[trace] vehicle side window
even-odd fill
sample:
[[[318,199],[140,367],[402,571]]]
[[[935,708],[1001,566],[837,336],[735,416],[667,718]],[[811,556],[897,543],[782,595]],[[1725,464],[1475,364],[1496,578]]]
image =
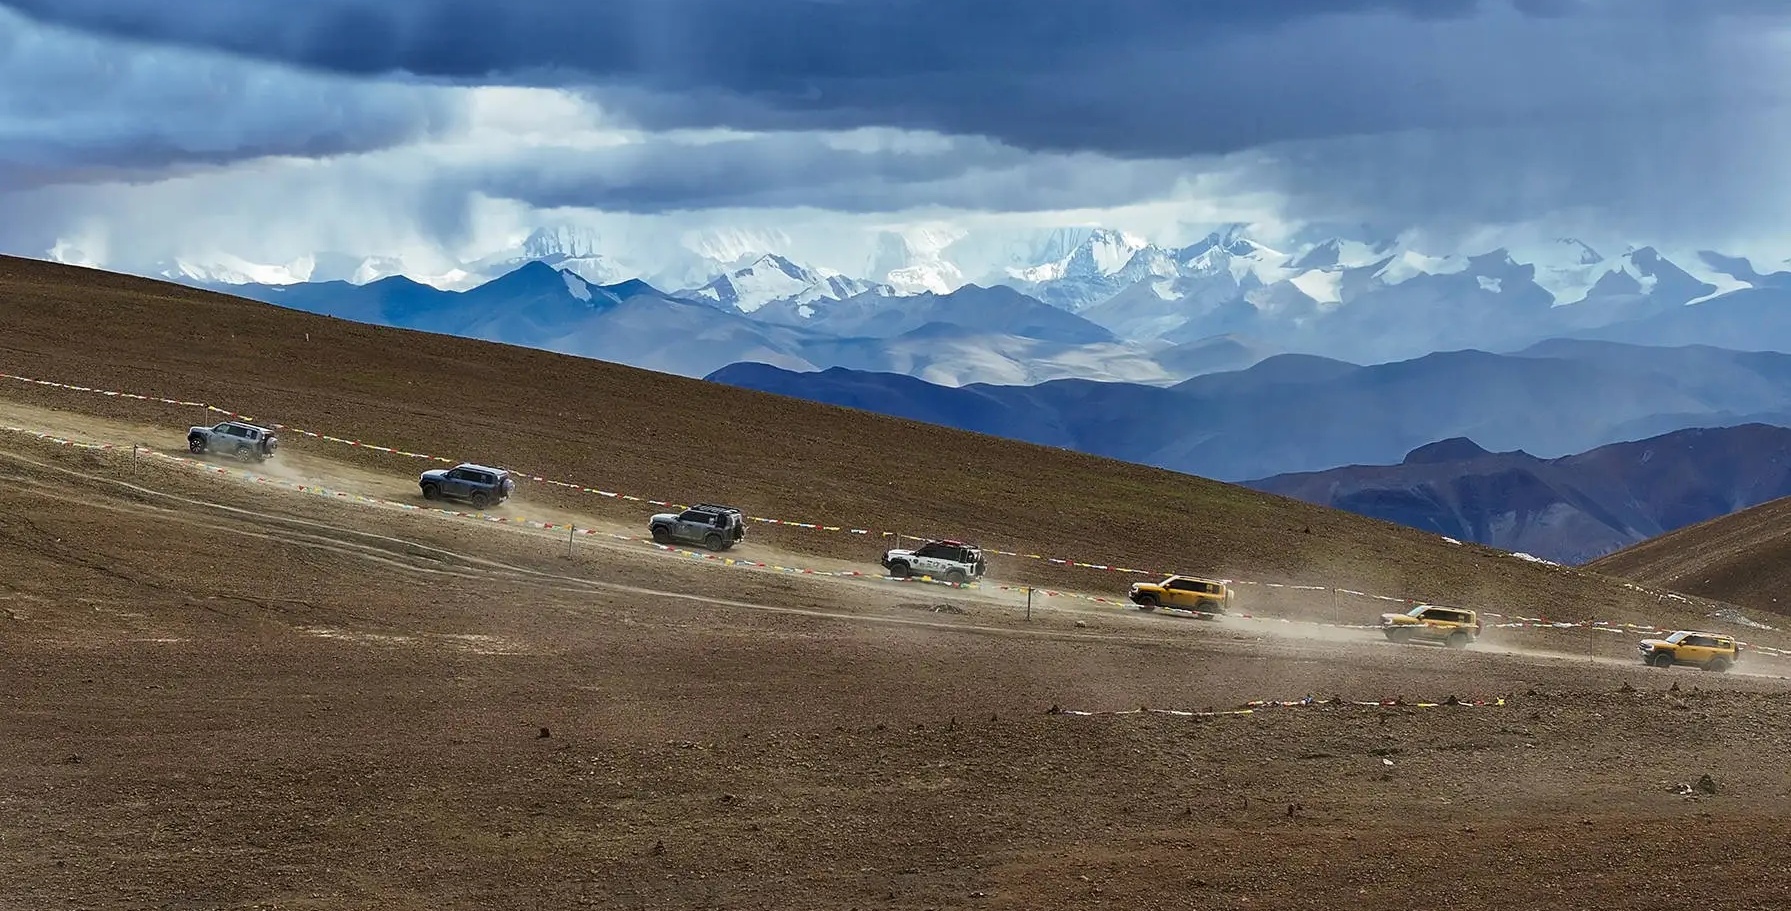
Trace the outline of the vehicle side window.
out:
[[[460,480],[464,478],[465,474],[462,469],[456,468],[450,470],[445,477],[450,480]]]
[[[917,556],[933,558],[940,556],[942,549],[941,545],[927,544],[920,548],[916,553]]]
[[[1183,591],[1188,590],[1188,583],[1183,580],[1172,580],[1167,584],[1166,588],[1175,591]]]

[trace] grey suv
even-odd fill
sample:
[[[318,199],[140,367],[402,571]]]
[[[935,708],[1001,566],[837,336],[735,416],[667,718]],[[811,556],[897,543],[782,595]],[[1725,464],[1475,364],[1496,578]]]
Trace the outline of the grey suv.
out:
[[[744,516],[738,508],[711,504],[698,504],[678,513],[658,514],[650,517],[649,528],[654,541],[662,545],[677,543],[701,544],[711,551],[725,551],[743,540],[746,534]]]
[[[470,502],[476,508],[483,509],[491,505],[504,502],[514,490],[515,485],[510,473],[504,470],[471,463],[463,463],[450,469],[438,469],[422,472],[419,482],[423,496],[430,500],[445,498]]]
[[[260,462],[272,457],[278,447],[278,439],[274,431],[256,425],[235,421],[227,421],[211,427],[190,427],[188,435],[189,450],[196,455],[212,452],[233,456],[244,462]]]

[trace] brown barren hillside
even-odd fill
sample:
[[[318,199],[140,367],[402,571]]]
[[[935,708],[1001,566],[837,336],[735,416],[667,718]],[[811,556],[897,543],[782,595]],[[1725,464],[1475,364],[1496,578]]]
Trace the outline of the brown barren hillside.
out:
[[[137,277],[23,259],[0,258],[0,370],[51,380],[224,405],[257,418],[408,449],[493,463],[646,497],[733,502],[750,513],[920,535],[962,536],[992,547],[1144,569],[1224,574],[1235,578],[1334,585],[1419,599],[1457,601],[1560,618],[1643,616],[1658,600],[1592,575],[1542,566],[1391,525],[1203,479],[1069,452],[534,350],[353,323]],[[28,403],[166,425],[170,445],[202,412],[8,382],[1,395]],[[1008,581],[1117,592],[1136,577],[998,557],[991,572]],[[755,535],[787,549],[873,560],[888,539],[755,527]],[[568,505],[627,522],[642,522],[650,508],[532,484],[521,495],[528,501]],[[346,457],[400,475],[423,463],[340,447]],[[296,448],[331,446],[288,435]]]
[[[1653,538],[1593,562],[1588,569],[1630,579],[1644,585],[1657,586],[1751,608],[1791,615],[1791,498],[1782,498],[1759,506]]]
[[[1284,616],[1184,620],[1081,599],[893,581],[832,571],[865,562],[882,542],[835,532],[760,529],[741,551],[778,560],[787,544],[812,572],[667,553],[637,540],[647,507],[529,484],[519,509],[554,528],[432,508],[415,490],[416,461],[301,437],[264,466],[189,456],[179,433],[198,411],[0,380],[0,466],[0,909],[544,909],[1301,909],[1779,908],[1791,858],[1787,633],[1748,629],[1754,651],[1730,674],[1641,665],[1632,629],[1566,624],[1496,627],[1466,650],[1388,643],[1376,629]],[[912,529],[964,530],[992,543],[1493,602],[1504,608],[1702,624],[1709,606],[1664,601],[1609,577],[1548,567],[1200,479],[535,352],[357,326],[141,280],[0,260],[0,370],[143,393],[214,400],[344,436],[502,462],[649,495],[729,498],[764,513]],[[1127,577],[1010,558],[999,574],[1053,573],[1082,587],[1121,586]],[[557,522],[603,523],[603,510],[634,533],[576,539]]]

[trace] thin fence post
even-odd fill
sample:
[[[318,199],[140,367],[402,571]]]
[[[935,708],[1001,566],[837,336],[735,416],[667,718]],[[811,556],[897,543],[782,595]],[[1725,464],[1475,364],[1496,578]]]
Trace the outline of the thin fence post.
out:
[[[567,557],[570,561],[573,557],[574,536],[576,532],[576,524],[570,524],[568,532],[568,538]]]
[[[1026,590],[1027,597],[1026,606],[1026,620],[1030,622],[1032,614],[1033,590],[1029,585]]]
[[[137,443],[133,443],[132,458],[132,469],[134,474],[137,470],[138,462],[138,454],[139,446]]]
[[[1330,597],[1332,612],[1333,623],[1340,625],[1342,620],[1338,605],[1338,595],[1336,587],[1330,587]]]

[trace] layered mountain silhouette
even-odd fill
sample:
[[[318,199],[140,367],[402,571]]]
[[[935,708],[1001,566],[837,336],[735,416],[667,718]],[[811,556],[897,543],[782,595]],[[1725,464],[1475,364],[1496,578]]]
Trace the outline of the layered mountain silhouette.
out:
[[[1657,348],[1578,340],[1554,340],[1509,355],[1465,350],[1368,367],[1304,355],[1274,356],[1245,370],[1207,374],[1168,388],[1066,379],[1029,386],[972,385],[948,389],[903,376],[838,369],[804,373],[751,363],[730,366],[709,376],[713,381],[1074,449],[1235,482],[1355,464],[1390,464],[1429,442],[1465,436],[1494,451],[1521,450],[1548,459],[1687,428],[1791,422],[1791,356],[1700,347]]]
[[[952,386],[973,381],[1027,383],[1091,375],[1165,385],[1202,371],[1240,362],[1245,351],[1229,352],[1230,362],[1195,362],[1184,371],[1165,366],[1151,349],[1122,341],[1092,322],[1005,287],[965,286],[948,294],[927,293],[904,298],[894,307],[888,289],[879,288],[839,298],[818,294],[800,301],[753,298],[753,312],[742,312],[737,291],[749,284],[711,285],[712,298],[672,296],[636,279],[602,285],[540,261],[531,261],[496,279],[463,291],[441,290],[398,275],[359,285],[341,281],[276,285],[231,285],[230,293],[291,308],[370,323],[522,345],[699,378],[733,362],[754,361],[805,371],[836,365],[914,373]],[[836,282],[827,287],[842,293],[853,288]],[[755,273],[759,289],[771,281]]]
[[[1587,562],[1649,538],[1791,495],[1791,429],[1759,423],[1722,428],[1683,430],[1639,441],[1614,444],[1555,459],[1542,459],[1522,451],[1492,453],[1467,438],[1452,438],[1417,448],[1395,465],[1341,467],[1320,472],[1288,474],[1251,482],[1246,486],[1447,536],[1572,564]]]

